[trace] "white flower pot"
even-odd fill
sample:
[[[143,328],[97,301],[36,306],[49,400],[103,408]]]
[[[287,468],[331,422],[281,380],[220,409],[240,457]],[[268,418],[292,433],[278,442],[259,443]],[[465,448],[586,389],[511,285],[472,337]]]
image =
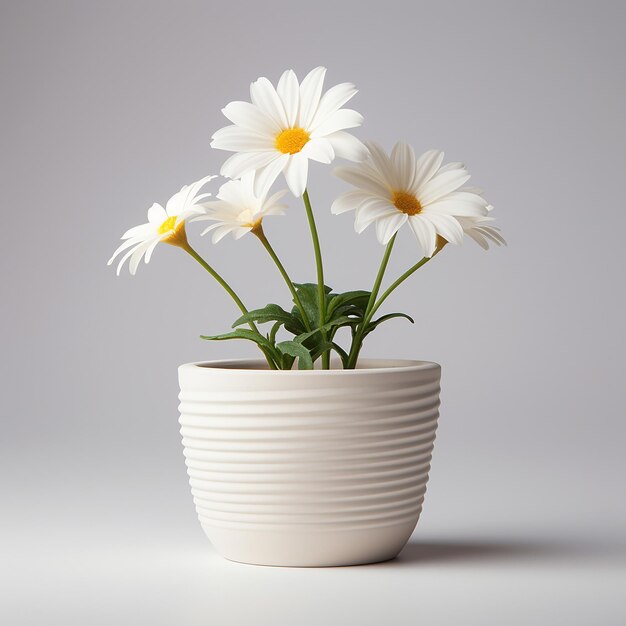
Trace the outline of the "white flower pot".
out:
[[[227,559],[253,564],[306,567],[352,565],[382,561],[395,557],[406,544],[418,520],[423,502],[438,418],[440,366],[431,362],[363,359],[358,370],[271,371],[263,368],[263,362],[239,360],[188,364],[179,367],[181,431],[191,488],[201,526],[218,552]]]

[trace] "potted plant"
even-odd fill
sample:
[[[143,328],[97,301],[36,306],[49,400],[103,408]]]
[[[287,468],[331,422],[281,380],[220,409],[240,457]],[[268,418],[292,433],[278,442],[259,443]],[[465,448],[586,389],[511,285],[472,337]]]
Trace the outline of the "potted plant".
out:
[[[231,102],[222,111],[233,124],[215,132],[211,147],[232,152],[219,172],[227,179],[213,197],[205,189],[215,177],[211,175],[181,189],[163,206],[155,203],[148,211],[148,222],[127,231],[109,263],[117,259],[118,274],[127,261],[132,275],[143,258],[147,262],[160,242],[182,249],[204,268],[233,301],[239,312],[229,332],[202,337],[209,341],[248,340],[259,350],[259,359],[190,363],[179,367],[181,431],[192,492],[201,525],[218,551],[226,558],[247,563],[290,566],[322,566],[367,563],[393,558],[404,546],[417,523],[425,493],[438,416],[440,367],[433,362],[360,358],[363,342],[380,324],[398,317],[413,321],[407,313],[383,313],[382,308],[394,291],[449,244],[460,244],[466,234],[484,248],[505,241],[492,223],[491,208],[479,190],[465,187],[470,176],[462,163],[443,164],[443,153],[433,149],[417,158],[409,144],[397,143],[389,155],[376,142],[363,143],[347,130],[362,125],[362,115],[343,106],[358,92],[353,84],[343,83],[323,91],[325,68],[317,67],[300,82],[292,70],[284,72],[275,88],[265,77],[250,84],[251,102]],[[352,187],[333,201],[332,214],[355,211],[355,229],[359,234],[372,225],[383,248],[380,266],[371,289],[338,293],[326,284],[315,214],[306,188],[309,160],[329,164],[338,157],[354,162],[333,172]],[[189,244],[186,225],[203,221],[215,244],[227,235],[256,237],[285,281],[291,305],[272,303],[249,309],[230,283]],[[271,191],[283,176],[291,195],[302,200],[312,240],[317,278],[315,283],[294,282],[274,249],[265,230],[264,217],[284,214],[288,190]],[[402,275],[386,282],[386,269],[400,228],[412,231],[422,252]],[[341,328],[349,328],[351,343],[342,345],[336,334]]]

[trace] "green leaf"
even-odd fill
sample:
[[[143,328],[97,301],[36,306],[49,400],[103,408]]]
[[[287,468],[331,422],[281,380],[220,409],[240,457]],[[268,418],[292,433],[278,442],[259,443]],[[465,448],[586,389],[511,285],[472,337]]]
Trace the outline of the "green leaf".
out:
[[[348,363],[349,359],[349,354],[340,346],[337,343],[333,342],[332,344],[332,348],[338,353],[341,359],[344,369],[347,368]]]
[[[303,344],[308,340],[318,335],[321,339],[323,333],[339,327],[358,323],[358,320],[356,320],[347,316],[344,316],[330,321],[322,326],[311,331],[297,335],[294,339],[297,342]]]
[[[252,310],[238,318],[232,325],[233,328],[252,322],[264,323],[269,322],[279,322],[286,325],[288,324],[295,329],[299,328],[304,331],[301,320],[293,317],[295,316],[276,304],[267,304],[264,308]]]
[[[293,283],[297,290],[303,288],[303,289],[312,290],[317,294],[318,284],[316,283]],[[324,289],[326,294],[332,293],[332,288],[326,285],[325,284]]]
[[[329,351],[333,348],[333,344],[329,341],[324,341],[322,340],[316,344],[314,348],[310,350],[310,353],[313,361],[315,361],[324,353]]]
[[[333,349],[332,337],[338,328],[347,325],[353,325],[358,322],[348,317],[342,317],[332,321],[319,328],[312,331],[300,334],[294,337],[294,342],[303,345],[309,352],[314,362],[323,353]],[[328,336],[324,337],[327,332]]]
[[[391,313],[382,316],[376,320],[372,321],[368,326],[365,333],[364,332],[364,336],[368,334],[373,331],[376,327],[382,323],[391,319],[398,318],[403,318],[409,320],[413,325],[414,321],[413,318],[406,314],[402,313]]]
[[[294,283],[295,288],[311,326],[315,327],[319,326],[320,315],[319,312],[319,307],[318,288],[317,284],[311,283]],[[325,286],[325,292],[327,296],[333,290],[329,287]]]
[[[283,354],[281,353],[280,369],[285,370],[291,370],[294,362],[296,358],[287,354]]]
[[[308,349],[301,344],[291,340],[289,341],[284,341],[276,344],[276,347],[282,354],[298,358],[298,367],[302,370],[308,370],[313,369],[313,360]]]
[[[285,323],[285,329],[289,332],[294,335],[298,335],[306,330],[303,320],[302,316],[298,308],[294,306],[291,312],[292,317],[292,321],[288,323]]]
[[[273,351],[274,347],[272,343],[264,336],[252,330],[244,329],[237,329],[235,331],[219,335],[207,336],[202,335],[201,338],[206,340],[217,341],[236,339],[243,339],[252,341],[258,345],[271,351]]]
[[[268,336],[269,341],[273,344],[275,344],[276,337],[277,333],[282,325],[282,322],[278,321],[273,325],[270,332]]]
[[[357,315],[363,316],[369,300],[370,292],[363,290],[359,290],[336,294],[331,294],[328,306],[327,316],[330,320],[339,315],[350,313]]]

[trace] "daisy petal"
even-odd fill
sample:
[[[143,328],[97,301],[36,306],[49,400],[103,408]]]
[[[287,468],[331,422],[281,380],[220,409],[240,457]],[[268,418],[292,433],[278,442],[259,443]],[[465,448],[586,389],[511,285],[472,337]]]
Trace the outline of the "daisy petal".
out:
[[[469,237],[475,241],[479,246],[485,250],[489,250],[489,245],[485,237],[480,233],[474,230],[466,232]]]
[[[376,223],[376,232],[378,240],[381,244],[386,245],[393,236],[409,218],[407,214],[395,211],[395,213],[378,219]]]
[[[382,183],[379,179],[368,176],[363,167],[340,166],[334,169],[334,173],[337,177],[365,191],[383,198],[390,198],[390,189]]]
[[[286,195],[287,191],[285,188],[276,192],[266,200],[265,205],[270,206],[277,205],[279,201]],[[280,204],[281,207],[287,207],[283,204]]]
[[[124,233],[121,238],[125,240],[128,239],[138,238],[142,239],[149,234],[154,231],[154,225],[150,223],[146,223],[131,228]],[[165,216],[162,220],[157,223],[159,226],[166,218]]]
[[[265,216],[280,216],[285,215],[285,208],[287,207],[270,207],[265,210],[264,215]]]
[[[445,215],[462,216],[486,216],[485,202],[478,197],[476,202],[461,200],[454,198],[455,194],[449,194],[441,199],[426,205],[422,210],[428,213],[432,212]]]
[[[144,259],[145,263],[148,264],[151,258],[152,254],[154,250],[157,246],[159,242],[159,239],[155,239],[151,244],[146,251]]]
[[[204,185],[216,176],[209,175],[189,185],[185,185],[181,190],[170,198],[166,204],[165,210],[168,216],[177,216],[194,205],[197,201],[197,194]]]
[[[233,237],[237,240],[244,236],[244,235],[248,233],[253,229],[250,227],[243,226],[239,226],[232,230]]]
[[[363,122],[363,116],[359,113],[350,109],[341,109],[327,117],[324,121],[311,132],[311,138],[322,137],[337,131],[360,126]]]
[[[351,161],[358,162],[362,161],[368,157],[368,151],[365,145],[358,139],[349,133],[342,131],[337,131],[326,136],[326,139],[330,141],[337,157],[343,158]]]
[[[121,272],[121,270],[125,262],[142,244],[142,242],[139,242],[132,248],[123,255],[118,264],[116,272],[117,276],[119,276]]]
[[[373,141],[367,141],[366,145],[369,151],[371,158],[371,162],[378,173],[381,180],[387,181],[390,186],[394,188],[399,188],[399,178],[393,168],[390,159],[387,155],[382,147],[377,143]]]
[[[247,200],[243,186],[237,179],[224,183],[220,188],[217,195],[218,200],[217,202],[213,201],[205,203],[210,207],[214,207],[214,209],[218,209],[228,210],[233,206],[244,206],[247,204]]]
[[[355,230],[359,234],[373,222],[385,217],[391,217],[398,213],[397,209],[392,205],[382,200],[369,200],[361,204],[357,209],[355,219]]]
[[[447,164],[442,166],[441,166],[437,173],[439,174],[448,171],[456,170],[465,169],[465,165],[461,162],[451,162]]]
[[[414,179],[416,168],[416,156],[411,146],[403,142],[398,142],[391,151],[391,162],[393,170],[395,171],[398,182],[399,189],[411,189]]]
[[[281,154],[275,153],[275,158],[266,166],[256,171],[254,182],[254,194],[259,197],[265,195],[276,179],[288,163],[290,154]]]
[[[209,230],[213,230],[212,243],[216,244],[220,242],[225,236],[234,231],[237,227],[236,225],[226,224],[218,224],[214,229],[210,227],[203,232],[208,232]]]
[[[465,192],[473,194],[480,196],[484,196],[485,192],[484,189],[477,187],[466,186],[459,190],[459,193],[463,193]]]
[[[200,232],[200,236],[203,236],[209,232],[213,231],[217,228],[222,224],[218,222],[214,222]],[[217,219],[216,217],[212,216],[206,216],[204,219],[208,220]],[[201,221],[200,219],[197,221]]]
[[[249,152],[268,150],[275,150],[274,142],[273,138],[268,135],[263,135],[232,125],[223,128],[215,132],[210,145],[214,148],[232,151]]]
[[[486,226],[475,229],[479,232],[483,234],[490,239],[497,245],[502,245],[507,246],[507,242],[498,231],[497,228]]]
[[[342,83],[330,88],[322,97],[316,112],[310,125],[310,129],[314,130],[321,124],[331,115],[338,110],[349,100],[355,95],[358,91],[354,85],[350,83]]]
[[[220,175],[233,179],[239,178],[249,172],[264,167],[278,157],[274,151],[264,151],[260,152],[239,152],[232,155],[224,162],[220,171]]]
[[[441,198],[447,194],[454,191],[463,185],[470,177],[466,170],[452,170],[442,174],[438,174],[427,182],[419,189],[418,196],[420,203],[424,206]]]
[[[147,213],[149,223],[159,226],[166,220],[168,216],[164,207],[157,203],[154,203],[148,210],[148,215]]]
[[[367,193],[357,190],[351,190],[353,191],[344,192],[336,198],[331,207],[331,213],[337,215],[358,208],[360,204],[370,197]]]
[[[291,156],[285,168],[285,179],[293,195],[300,198],[306,188],[308,173],[308,161],[305,155],[299,153]]]
[[[287,120],[287,127],[291,128],[296,126],[299,112],[299,103],[300,89],[297,78],[293,70],[288,70],[283,73],[277,85],[277,92],[283,104]]]
[[[411,189],[412,193],[416,194],[419,188],[431,178],[437,171],[441,165],[444,157],[444,153],[437,150],[430,150],[420,156],[416,163],[415,172]]]
[[[107,265],[111,265],[115,259],[120,253],[129,248],[135,246],[139,245],[144,238],[132,238],[134,239],[129,239],[122,243],[115,251],[109,260],[108,259]]]
[[[408,221],[426,257],[432,257],[436,248],[437,241],[435,228],[432,224],[418,215],[411,217]]]
[[[335,154],[331,142],[324,138],[317,139],[312,139],[307,142],[301,152],[301,154],[311,159],[321,163],[329,164],[334,160]]]
[[[309,128],[319,104],[325,76],[326,68],[320,66],[312,70],[303,80],[300,86],[300,108],[298,124],[300,127]]]
[[[266,134],[270,136],[275,137],[281,130],[274,120],[265,113],[258,107],[250,103],[241,101],[232,101],[221,112],[234,124],[243,128],[262,135]]]
[[[462,189],[464,190],[449,193],[444,200],[450,199],[463,204],[469,204],[480,210],[481,215],[486,215],[493,209],[484,198],[482,195]]]
[[[288,122],[282,101],[271,83],[267,78],[261,77],[250,85],[250,92],[252,103],[257,106],[276,123],[279,127],[284,129],[288,127]]]
[[[129,271],[131,275],[135,275],[137,268],[147,249],[154,243],[150,240],[144,242],[135,249],[132,254],[130,259],[129,266]]]
[[[460,203],[444,199],[428,205],[423,208],[422,213],[426,215],[436,214],[457,217],[478,217],[484,215],[484,209],[464,203]]]
[[[185,210],[177,216],[176,224],[180,224],[181,222],[185,222],[193,220],[193,219],[206,214],[207,210],[203,205],[198,205]]]
[[[457,245],[462,243],[463,239],[463,230],[460,224],[454,217],[430,213],[428,214],[423,214],[424,219],[429,221],[440,235],[449,242]]]

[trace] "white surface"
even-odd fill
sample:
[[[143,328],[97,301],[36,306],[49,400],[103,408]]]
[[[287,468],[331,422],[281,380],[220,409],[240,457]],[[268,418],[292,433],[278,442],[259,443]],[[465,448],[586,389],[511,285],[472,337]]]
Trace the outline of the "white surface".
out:
[[[397,560],[377,565],[321,569],[289,569],[244,565],[224,560],[214,552],[198,528],[182,536],[141,537],[135,544],[129,535],[122,543],[100,528],[91,535],[50,536],[44,529],[29,539],[31,552],[9,549],[12,566],[2,581],[1,623],[9,626],[87,624],[94,626],[114,624],[180,626],[210,624],[215,626],[352,624],[365,626],[429,624],[499,626],[550,624],[621,626],[626,618],[623,599],[625,563],[610,549],[550,540],[474,538],[450,532],[440,536],[418,531]]]
[[[620,490],[598,489],[592,478],[536,460],[534,471],[545,478],[529,485],[527,467],[517,471],[507,461],[499,461],[495,470],[477,459],[460,470],[458,451],[451,445],[455,430],[443,418],[433,457],[433,466],[423,513],[410,543],[397,560],[377,565],[342,568],[294,569],[253,566],[230,562],[217,555],[203,533],[193,510],[175,418],[171,419],[171,440],[167,445],[143,447],[141,432],[126,452],[117,449],[116,463],[88,446],[32,450],[20,458],[17,452],[0,457],[0,491],[3,505],[0,540],[0,624],[10,626],[126,626],[292,626],[349,625],[362,626],[492,626],[624,626],[626,609],[623,597],[626,584],[626,546],[621,518],[605,516],[610,501],[621,500]],[[7,472],[6,461],[21,472]],[[40,463],[37,473],[31,468],[36,457]],[[133,471],[124,461],[133,458]]]

